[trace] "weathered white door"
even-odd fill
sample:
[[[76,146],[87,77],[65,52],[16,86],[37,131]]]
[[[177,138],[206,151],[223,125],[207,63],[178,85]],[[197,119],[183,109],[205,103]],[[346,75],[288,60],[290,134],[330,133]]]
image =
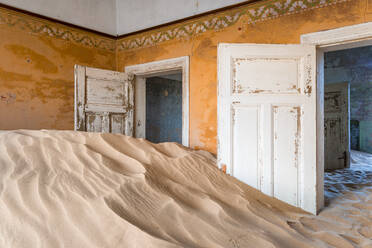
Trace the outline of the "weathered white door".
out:
[[[133,132],[133,77],[129,74],[113,71],[99,69],[76,65],[75,68],[75,130],[93,132],[102,132],[119,133],[132,136]]]
[[[338,83],[334,84],[325,84],[324,101],[324,133],[325,137],[324,144],[325,142],[324,153],[325,159],[324,168],[329,170],[345,168],[350,166],[350,157],[349,134],[349,83]]]
[[[218,50],[218,140],[219,144],[218,153],[219,167],[226,166],[228,173],[251,186],[260,190],[266,194],[315,214],[320,207],[317,203],[316,124],[316,46],[308,45],[228,44],[220,44]]]

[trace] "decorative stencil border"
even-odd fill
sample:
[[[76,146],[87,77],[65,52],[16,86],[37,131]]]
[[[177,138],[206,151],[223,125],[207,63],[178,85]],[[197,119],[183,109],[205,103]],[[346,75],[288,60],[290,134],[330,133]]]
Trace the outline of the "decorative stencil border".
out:
[[[240,18],[244,16],[248,20],[247,23],[250,24],[276,18],[284,15],[288,15],[301,12],[315,8],[319,8],[343,2],[349,1],[351,0],[272,0],[254,4],[249,4],[232,10],[210,15],[188,22],[174,25],[158,30],[148,32],[137,35],[131,36],[118,40],[117,47],[118,51],[123,51],[133,49],[153,46],[159,43],[175,39],[189,38],[207,31],[212,30],[218,31],[230,26],[238,22]]]
[[[61,24],[55,23],[48,21],[12,10],[0,7],[0,27],[4,25],[11,28],[16,28],[22,31],[30,32],[31,34],[42,35],[72,42],[81,45],[94,48],[102,49],[114,52],[116,48],[116,43],[115,39],[108,38],[81,30],[66,26]]]

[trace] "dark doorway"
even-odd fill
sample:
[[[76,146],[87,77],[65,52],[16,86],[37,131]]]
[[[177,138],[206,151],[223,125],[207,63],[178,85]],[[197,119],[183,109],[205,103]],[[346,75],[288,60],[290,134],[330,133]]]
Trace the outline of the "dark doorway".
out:
[[[176,142],[182,144],[182,73],[180,73],[154,77],[150,77],[146,79],[146,139],[154,143],[167,142]]]
[[[366,47],[361,47],[328,52],[325,53],[324,62],[325,60],[324,76],[325,88],[339,84],[342,82],[347,82],[350,88],[348,97],[350,105],[348,113],[349,125],[350,146],[352,150],[362,151],[363,152],[372,153],[372,69],[372,46],[364,46]],[[328,113],[325,110],[325,115]]]

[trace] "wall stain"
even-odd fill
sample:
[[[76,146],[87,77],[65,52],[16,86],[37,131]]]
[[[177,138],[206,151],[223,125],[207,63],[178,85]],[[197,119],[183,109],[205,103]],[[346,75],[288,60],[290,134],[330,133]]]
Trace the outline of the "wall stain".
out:
[[[58,72],[58,68],[53,62],[43,55],[27,47],[19,45],[11,44],[13,45],[5,45],[5,48],[14,53],[18,58],[23,59],[28,63],[32,65],[37,69],[43,72],[44,73],[56,73]]]
[[[88,65],[95,63],[100,64],[100,67],[104,69],[111,68],[115,65],[114,59],[110,59],[109,55],[110,56],[114,56],[114,53],[105,50],[89,48],[90,47],[77,46],[68,42],[63,42],[57,43],[53,40],[46,37],[40,37],[39,39],[46,45],[50,48],[54,50],[60,57],[64,59],[73,58],[77,64],[78,63]],[[61,44],[63,45],[56,45]]]
[[[158,58],[163,56],[169,53],[170,52],[166,49],[159,47],[149,47],[146,49],[144,49],[139,52],[140,51],[128,51],[127,58],[133,61],[137,61],[134,64],[150,62],[157,60],[158,59],[153,59],[149,60],[149,58]],[[117,67],[117,70],[123,71],[123,67]]]
[[[194,55],[204,59],[214,60],[214,62],[217,58],[217,45],[213,43],[211,39],[210,38],[206,38],[201,41],[199,45],[195,48]]]
[[[36,98],[44,103],[48,103],[48,101],[52,100],[56,100],[56,99],[65,101],[67,103],[73,102],[74,96],[74,85],[73,81],[69,81],[62,79],[54,79],[43,77],[41,81],[36,81],[30,92],[31,99]],[[69,104],[72,112],[73,110],[73,104]]]
[[[30,75],[13,72],[7,71],[0,68],[0,82],[2,87],[11,88],[15,88],[18,86],[12,83],[12,82],[21,81],[30,81],[32,80],[32,76]]]

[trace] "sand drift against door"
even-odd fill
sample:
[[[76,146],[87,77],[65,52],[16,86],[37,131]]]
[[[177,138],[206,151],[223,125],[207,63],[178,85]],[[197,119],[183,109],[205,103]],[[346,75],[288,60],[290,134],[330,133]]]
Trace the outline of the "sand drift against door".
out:
[[[108,134],[67,131],[20,131],[0,132],[0,217],[0,247],[101,247],[162,247],[205,247],[222,248],[255,247],[269,248],[276,247],[372,247],[372,184],[347,187],[343,194],[330,195],[330,205],[318,216],[307,214],[301,210],[269,197],[229,176],[217,169],[214,157],[208,153],[187,149],[175,143],[153,144],[147,141],[117,134]],[[363,174],[371,181],[370,157],[359,154],[354,162],[364,164]],[[335,192],[342,185],[340,181],[334,189],[331,174],[327,190]]]

